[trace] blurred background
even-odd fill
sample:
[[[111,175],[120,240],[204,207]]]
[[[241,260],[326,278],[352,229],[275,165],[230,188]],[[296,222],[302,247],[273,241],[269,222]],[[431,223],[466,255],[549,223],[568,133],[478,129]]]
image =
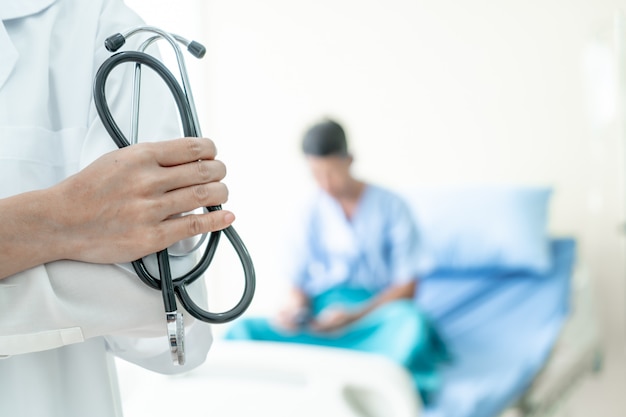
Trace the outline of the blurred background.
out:
[[[299,205],[314,186],[300,154],[300,138],[306,128],[324,116],[334,117],[345,126],[355,154],[355,173],[362,178],[382,185],[494,183],[552,186],[554,190],[550,208],[551,235],[573,237],[578,241],[578,261],[589,272],[599,313],[606,356],[603,372],[579,386],[562,415],[601,415],[606,417],[626,415],[626,265],[624,239],[625,223],[626,157],[626,0],[565,1],[421,0],[291,0],[178,0],[126,0],[148,23],[202,42],[208,49],[203,61],[187,61],[204,135],[215,140],[229,171],[226,181],[232,194],[226,207],[237,214],[236,227],[253,256],[258,276],[258,291],[250,313],[272,313],[287,283],[280,264]],[[221,254],[215,269],[216,282],[208,282],[211,304],[217,308],[229,306],[238,295],[241,273],[232,253]]]

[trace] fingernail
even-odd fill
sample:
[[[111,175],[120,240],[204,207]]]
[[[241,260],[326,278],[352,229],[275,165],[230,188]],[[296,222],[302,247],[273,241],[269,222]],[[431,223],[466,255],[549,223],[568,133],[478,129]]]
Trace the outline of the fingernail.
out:
[[[234,214],[230,212],[226,212],[224,215],[224,221],[228,223],[232,223],[235,219],[235,218]]]

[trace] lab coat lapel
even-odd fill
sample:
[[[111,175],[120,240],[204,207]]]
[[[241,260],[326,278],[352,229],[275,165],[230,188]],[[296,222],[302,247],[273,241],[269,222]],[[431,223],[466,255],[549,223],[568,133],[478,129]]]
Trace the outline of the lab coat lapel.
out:
[[[7,32],[4,24],[4,20],[9,20],[34,14],[40,12],[53,4],[57,0],[32,0],[28,1],[20,0],[0,0],[0,89],[4,85],[14,69],[18,59],[19,55]]]
[[[31,15],[38,13],[49,7],[51,5],[57,1],[55,0],[2,0],[0,3],[0,20],[5,20],[14,19]]]

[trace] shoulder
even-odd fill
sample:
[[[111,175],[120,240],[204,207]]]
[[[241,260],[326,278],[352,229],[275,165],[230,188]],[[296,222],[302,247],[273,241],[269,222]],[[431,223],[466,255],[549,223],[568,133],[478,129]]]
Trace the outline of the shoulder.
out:
[[[295,213],[294,220],[299,224],[306,224],[310,225],[315,223],[317,218],[320,217],[321,213],[327,202],[324,194],[318,190],[301,198],[296,201],[292,201],[291,209],[290,211]]]
[[[380,204],[391,210],[409,213],[410,212],[409,207],[404,198],[397,192],[389,188],[375,184],[367,184],[367,193],[371,196],[371,200],[377,201]]]

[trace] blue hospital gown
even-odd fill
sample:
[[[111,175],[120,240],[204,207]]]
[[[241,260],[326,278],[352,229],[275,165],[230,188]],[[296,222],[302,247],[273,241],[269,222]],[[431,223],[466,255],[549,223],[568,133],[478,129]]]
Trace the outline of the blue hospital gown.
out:
[[[347,219],[339,203],[321,191],[310,208],[301,244],[295,247],[291,258],[293,283],[310,297],[312,314],[316,315],[329,306],[340,305],[346,308],[355,308],[389,287],[410,282],[418,277],[417,253],[419,249],[418,233],[411,212],[400,197],[379,186],[367,185],[352,218]],[[429,321],[412,300],[405,299],[386,303],[361,319],[336,332],[318,333],[305,329],[296,333],[277,328],[266,318],[245,318],[232,325],[225,338],[301,343],[352,349],[381,354],[404,366],[412,373],[417,388],[425,401],[440,385],[437,366],[446,356],[444,345]]]

